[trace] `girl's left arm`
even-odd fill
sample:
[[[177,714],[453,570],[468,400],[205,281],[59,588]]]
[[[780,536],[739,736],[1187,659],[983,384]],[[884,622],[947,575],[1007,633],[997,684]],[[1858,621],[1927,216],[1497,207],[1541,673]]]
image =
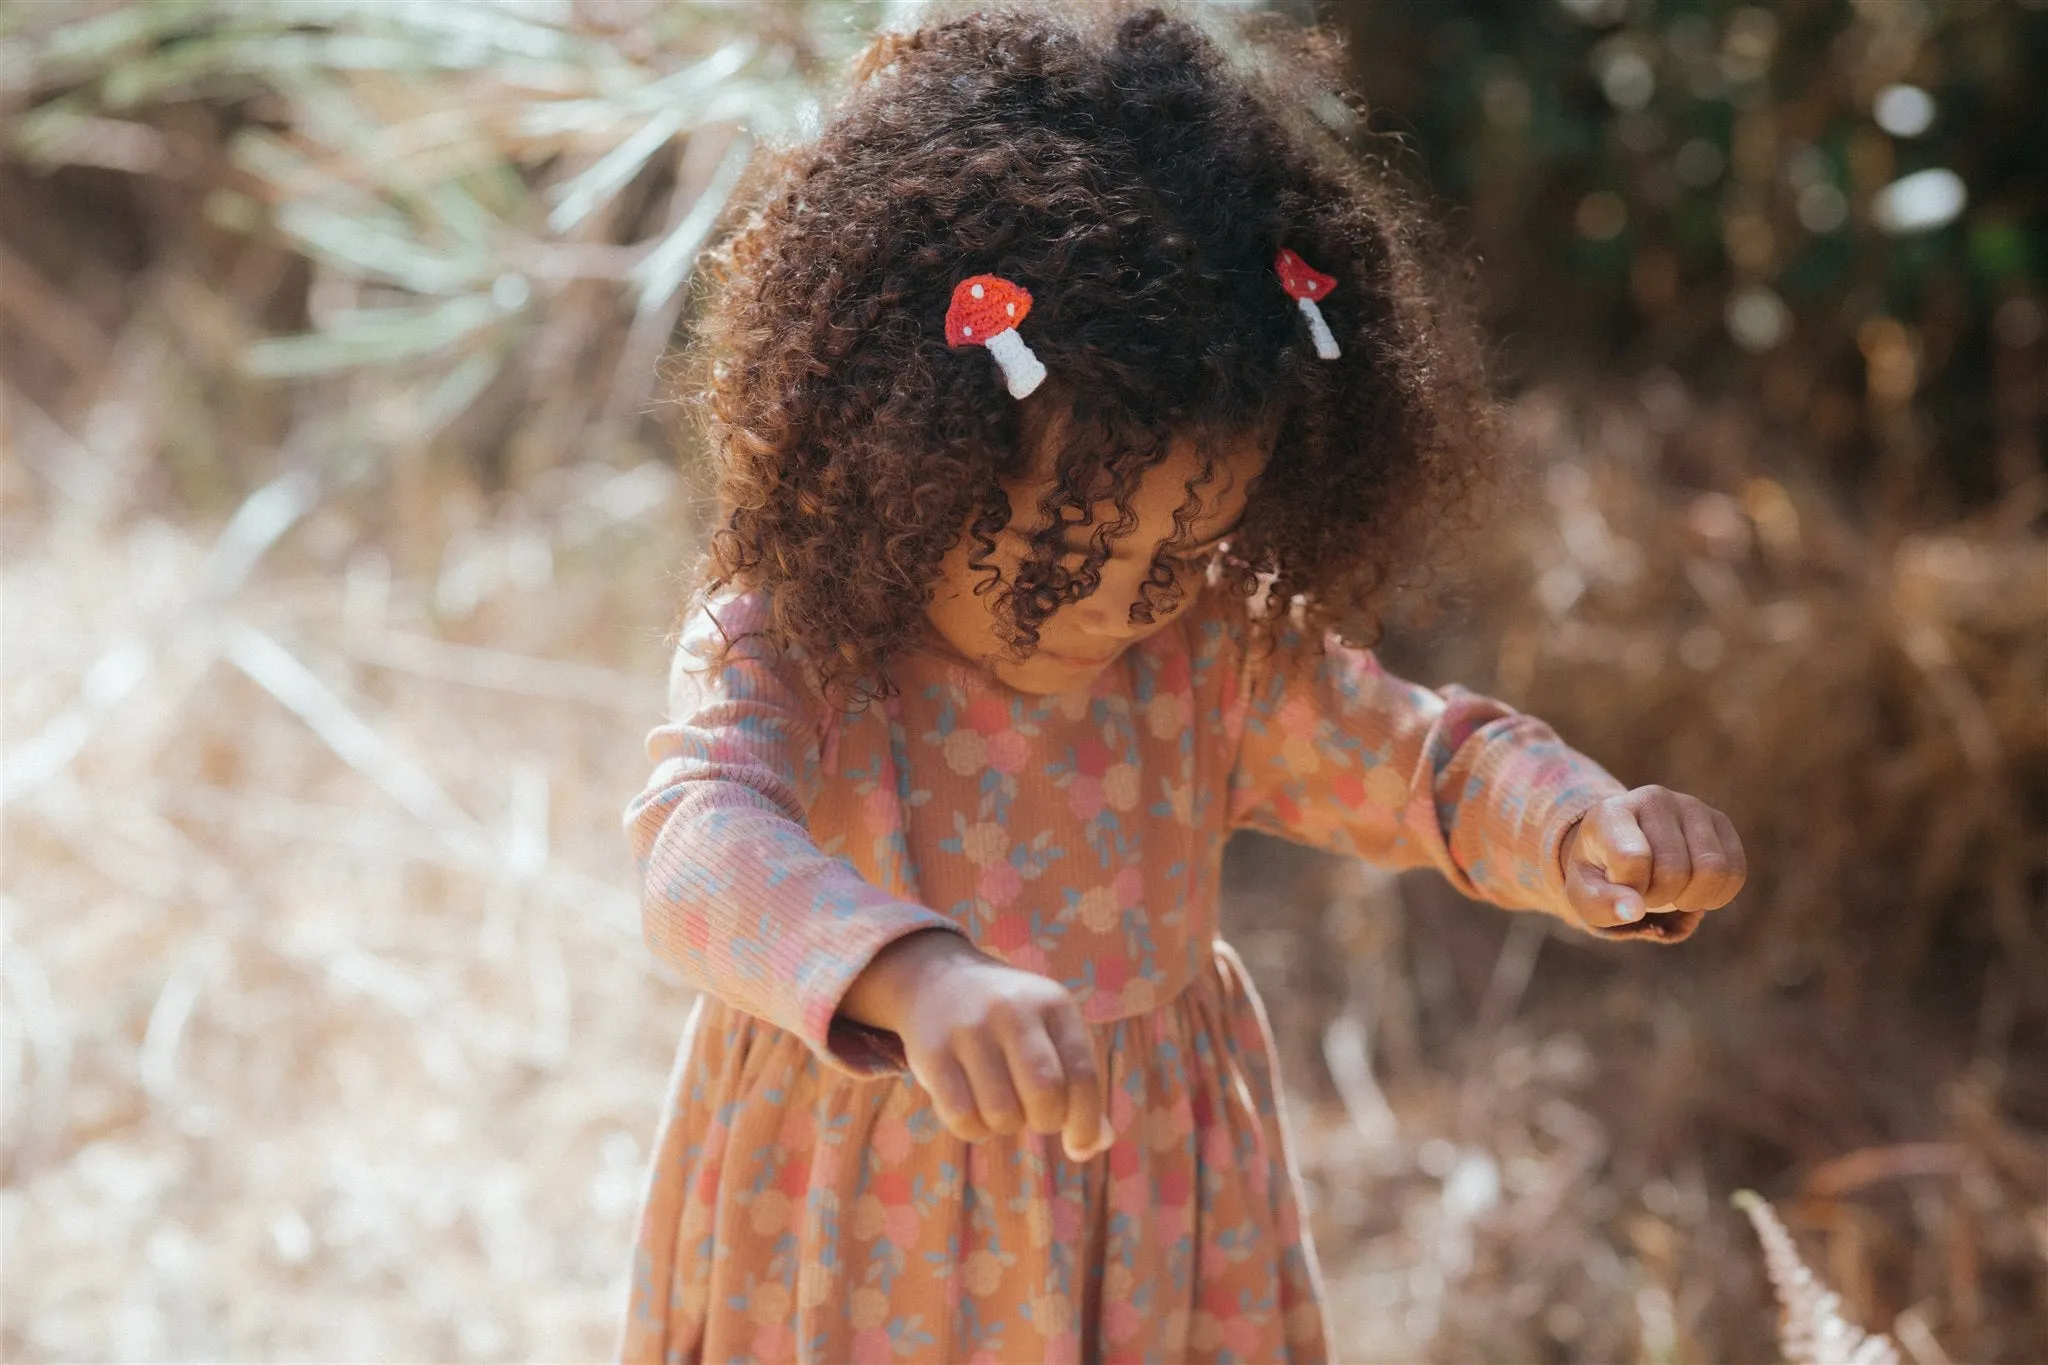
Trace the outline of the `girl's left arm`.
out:
[[[1583,866],[1567,877],[1566,855],[1579,853],[1575,828],[1590,811],[1621,811],[1632,798],[1623,785],[1592,760],[1563,743],[1548,724],[1454,685],[1434,692],[1385,673],[1372,653],[1330,641],[1324,649],[1290,627],[1262,658],[1254,645],[1247,671],[1241,739],[1231,781],[1233,824],[1393,867],[1435,866],[1464,894],[1509,907],[1542,909],[1602,936],[1683,940],[1697,927],[1699,909],[1675,909],[1643,915],[1633,923],[1590,924]]]

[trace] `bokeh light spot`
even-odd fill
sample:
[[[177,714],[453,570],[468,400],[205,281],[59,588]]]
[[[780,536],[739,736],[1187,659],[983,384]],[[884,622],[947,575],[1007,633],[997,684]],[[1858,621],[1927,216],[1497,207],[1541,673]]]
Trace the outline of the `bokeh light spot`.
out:
[[[1873,101],[1872,113],[1875,120],[1884,131],[1896,137],[1907,138],[1916,137],[1927,131],[1934,121],[1936,110],[1935,102],[1928,92],[1916,86],[1905,84],[1892,84],[1881,89]]]
[[[1872,218],[1882,230],[1895,235],[1938,229],[1955,220],[1968,202],[1967,188],[1959,175],[1946,168],[1934,168],[1906,175],[1885,186],[1875,197],[1872,204]]]
[[[1600,190],[1588,194],[1580,201],[1575,216],[1575,226],[1580,235],[1590,241],[1609,241],[1621,234],[1627,224],[1627,208],[1620,196],[1612,191]]]
[[[1731,296],[1725,309],[1724,320],[1731,337],[1742,349],[1759,354],[1772,349],[1785,337],[1791,326],[1790,310],[1779,296],[1767,286],[1755,285],[1741,290]]]

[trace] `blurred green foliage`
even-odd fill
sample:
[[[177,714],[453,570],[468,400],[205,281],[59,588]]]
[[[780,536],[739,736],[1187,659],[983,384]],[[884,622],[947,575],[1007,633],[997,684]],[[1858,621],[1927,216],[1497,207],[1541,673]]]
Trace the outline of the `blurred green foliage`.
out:
[[[816,113],[818,84],[866,39],[882,10],[869,0],[798,0],[767,5],[641,0],[44,0],[0,9],[0,191],[8,268],[48,305],[19,311],[31,345],[0,335],[14,381],[67,420],[69,401],[97,383],[96,344],[47,345],[52,338],[126,335],[137,320],[176,339],[167,349],[188,369],[174,390],[219,389],[188,433],[189,465],[217,465],[222,447],[276,448],[275,429],[226,435],[224,419],[260,408],[263,393],[285,391],[298,414],[332,416],[313,459],[354,468],[461,459],[495,483],[575,457],[637,458],[663,439],[644,418],[660,397],[660,360],[686,307],[692,271],[762,138],[794,136]],[[205,309],[159,307],[136,279],[197,280]]]
[[[2037,0],[1793,0],[1762,6],[1683,0],[1340,0],[1322,12],[1347,29],[1375,130],[1405,136],[1434,192],[1465,207],[1458,234],[1477,245],[1510,368],[1528,376],[1563,366],[1665,366],[1707,386],[1748,391],[1838,485],[1874,502],[1867,510],[1959,512],[2040,480],[2043,297],[2048,241],[2048,6]]]
[[[1273,0],[1274,7],[1346,29],[1373,127],[1409,143],[1414,172],[1458,210],[1451,234],[1478,247],[1508,380],[1666,367],[1696,388],[1751,396],[1799,461],[1874,515],[1934,521],[2041,488],[2048,210],[2048,0],[1394,0]],[[728,4],[674,0],[44,0],[0,10],[0,95],[8,185],[44,196],[16,203],[17,228],[154,183],[194,192],[189,206],[133,205],[142,262],[216,231],[294,258],[236,367],[251,385],[377,372],[407,418],[410,444],[444,440],[494,470],[536,462],[594,429],[598,446],[634,438],[660,353],[685,309],[691,270],[758,138],[801,134],[818,90],[873,28],[954,7],[847,0]],[[66,260],[67,242],[17,243],[71,297],[90,295]]]

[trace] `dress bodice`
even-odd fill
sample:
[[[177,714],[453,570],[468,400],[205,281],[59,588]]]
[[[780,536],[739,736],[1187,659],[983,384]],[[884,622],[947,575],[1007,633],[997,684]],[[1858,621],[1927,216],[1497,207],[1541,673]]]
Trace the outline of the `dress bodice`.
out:
[[[1220,705],[1237,693],[1219,677],[1222,649],[1201,649],[1199,622],[1175,625],[1123,654],[1084,688],[1059,696],[1024,695],[957,659],[929,652],[907,656],[894,667],[895,695],[823,725],[818,780],[808,825],[823,851],[846,858],[865,880],[954,920],[984,951],[1067,984],[1094,1021],[1144,1013],[1182,988],[1210,956],[1225,826],[1223,810],[1235,727]]]

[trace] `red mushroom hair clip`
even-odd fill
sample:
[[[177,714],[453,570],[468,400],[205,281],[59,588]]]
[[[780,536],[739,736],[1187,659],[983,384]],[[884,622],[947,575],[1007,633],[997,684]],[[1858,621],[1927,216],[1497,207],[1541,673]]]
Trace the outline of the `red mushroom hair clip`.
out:
[[[1292,249],[1281,248],[1276,256],[1275,267],[1285,292],[1296,300],[1308,323],[1318,356],[1326,361],[1340,358],[1341,350],[1318,305],[1318,301],[1328,295],[1337,285],[1338,279],[1313,269]]]
[[[946,339],[951,347],[984,346],[997,361],[1012,397],[1021,399],[1033,393],[1046,376],[1046,369],[1015,330],[1031,309],[1031,295],[1019,285],[997,276],[984,274],[963,279],[955,288],[945,322]]]

